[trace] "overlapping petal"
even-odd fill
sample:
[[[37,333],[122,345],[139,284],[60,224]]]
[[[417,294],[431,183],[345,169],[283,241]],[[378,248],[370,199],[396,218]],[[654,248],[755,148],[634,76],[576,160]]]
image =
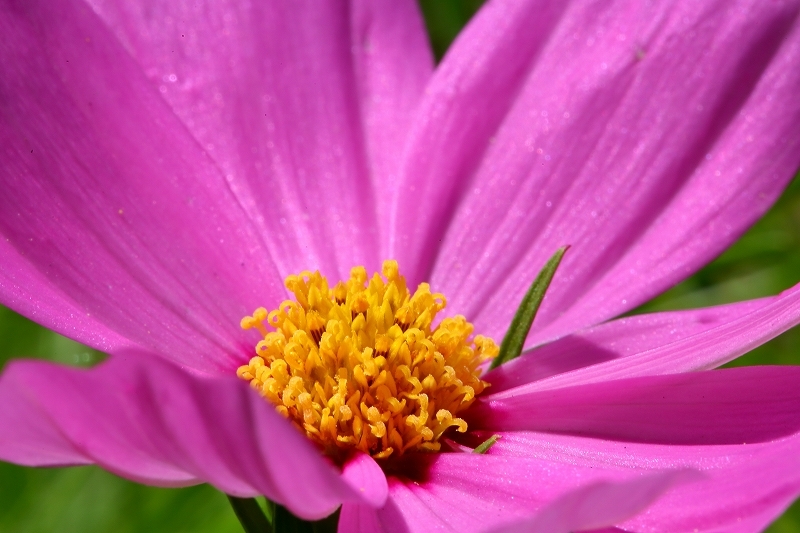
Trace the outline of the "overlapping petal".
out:
[[[356,263],[377,264],[374,196],[388,197],[389,169],[399,156],[405,127],[432,66],[418,13],[406,2],[380,6],[362,2],[326,15],[309,3],[311,17],[275,6],[215,5],[97,3],[102,20],[76,2],[61,2],[51,10],[35,2],[11,6],[2,13],[9,37],[2,48],[6,57],[3,138],[6,149],[4,225],[4,301],[29,317],[42,311],[27,282],[43,276],[59,282],[43,322],[57,330],[106,351],[125,344],[141,346],[200,369],[230,368],[250,350],[239,344],[238,319],[258,305],[284,299],[280,281],[290,271],[319,267],[340,276]]]
[[[774,297],[700,309],[640,315],[619,319],[575,333],[536,349],[488,374],[487,378],[492,384],[492,394],[523,384],[537,390],[630,377],[685,372],[714,368],[738,357],[785,331],[800,322],[800,285]]]
[[[630,1],[558,3],[564,11],[553,13],[550,2],[493,2],[464,33],[433,78],[425,105],[432,107],[414,129],[396,216],[396,254],[450,296],[450,304],[474,319],[481,331],[500,336],[531,279],[549,256],[564,243],[573,245],[552,285],[529,342],[543,342],[629,310],[688,275],[722,251],[768,208],[800,165],[800,103],[800,73],[793,67],[800,56],[799,2],[689,2],[646,5]],[[429,150],[435,136],[448,150]],[[482,127],[472,124],[479,109]],[[465,140],[449,132],[464,129]],[[506,90],[493,93],[494,82]]]
[[[139,353],[113,356],[108,362],[90,370],[73,369],[40,362],[16,362],[11,364],[0,379],[0,427],[0,459],[31,465],[94,463],[122,476],[151,485],[176,486],[207,482],[230,494],[243,497],[263,494],[304,518],[319,518],[329,514],[344,500],[379,506],[386,494],[385,477],[371,458],[355,457],[353,465],[345,465],[345,475],[339,475],[310,442],[246,384],[232,376],[219,378],[196,377],[157,357]]]
[[[109,352],[125,347],[135,346],[134,342],[105,326],[101,317],[86,312],[79,303],[73,300],[49,280],[47,275],[40,272],[15,250],[9,240],[3,237],[0,241],[0,257],[3,267],[0,271],[0,300],[5,305],[24,312],[29,318],[48,328],[61,332],[74,339],[80,339],[85,343],[105,352]]]
[[[342,471],[342,476],[345,481],[361,495],[362,499],[372,507],[380,507],[385,504],[388,494],[388,488],[386,478],[379,465],[369,455],[359,452],[351,456],[345,464]]]
[[[650,471],[687,468],[700,470],[706,476],[698,483],[675,490],[631,524],[632,531],[752,531],[761,529],[772,520],[794,499],[800,487],[797,450],[800,433],[800,370],[796,367],[748,367],[732,369],[608,381],[553,390],[526,392],[522,386],[486,398],[474,409],[469,420],[471,427],[484,429],[472,438],[477,441],[495,433],[502,436],[489,453],[566,462],[578,468]]]
[[[468,178],[479,164],[490,140],[509,111],[533,62],[541,55],[567,3],[525,2],[491,2],[484,7],[458,37],[431,79],[409,134],[408,150],[401,163],[400,189],[393,205],[389,249],[390,256],[397,258],[413,283],[431,279],[431,269],[440,249],[440,241]]]
[[[592,529],[596,533],[600,533],[597,528],[620,523],[642,511],[656,500],[673,484],[689,477],[689,472],[667,472],[619,483],[598,482],[576,490],[557,499],[532,518],[504,527],[493,529],[491,533],[567,533]]]
[[[129,3],[98,0],[90,2],[140,65],[152,83],[225,176],[258,232],[263,236],[283,276],[315,267],[335,278],[346,277],[352,264],[380,265],[376,212],[382,223],[388,211],[389,191],[409,122],[433,65],[420,15],[410,0],[395,2],[344,1],[279,3],[222,1],[209,3],[152,1]]]
[[[800,322],[800,288],[768,299],[695,311],[626,318],[583,330],[628,310],[697,269],[735,239],[772,203],[800,163],[800,32],[798,0],[689,2],[648,6],[632,0],[562,2],[498,0],[489,4],[457,42],[427,86],[432,63],[414,3],[355,0],[319,4],[154,2],[7,2],[0,11],[4,75],[0,80],[0,142],[4,163],[0,204],[0,299],[67,335],[116,354],[92,371],[38,363],[12,363],[0,379],[0,458],[28,465],[98,464],[115,473],[149,484],[176,486],[206,481],[235,496],[266,495],[305,519],[322,517],[343,503],[340,531],[477,531],[503,524],[512,530],[564,531],[617,525],[635,531],[751,531],[767,524],[800,491],[797,446],[800,435],[800,370],[759,368],[690,373],[724,363]],[[493,386],[467,413],[470,446],[495,433],[503,438],[487,453],[407,454],[385,473],[368,455],[354,454],[339,472],[261,398],[233,376],[235,364],[252,353],[252,342],[237,325],[254,307],[283,300],[282,276],[310,268],[341,279],[355,263],[375,269],[381,256],[396,256],[415,282],[429,280],[486,335],[502,336],[517,301],[545,259],[562,244],[573,245],[545,301],[529,344],[558,340],[487,375]],[[704,471],[706,478],[670,491],[644,514],[619,525],[661,495],[689,468]],[[168,357],[190,370],[136,350],[132,345]]]
[[[739,368],[612,380],[547,390],[529,390],[524,386],[481,397],[470,411],[468,421],[472,428],[490,431],[537,431],[591,436],[604,439],[671,444],[734,444],[770,441],[800,433],[800,367],[767,366]]]
[[[529,518],[555,500],[584,485],[602,482],[624,483],[642,478],[641,472],[610,467],[590,469],[550,457],[544,459],[532,457],[480,455],[465,453],[413,456],[405,460],[402,474],[389,480],[389,499],[383,508],[371,509],[365,506],[348,504],[343,506],[340,522],[340,531],[382,531],[386,533],[420,533],[433,530],[468,532],[486,531],[501,524],[510,525]],[[659,482],[662,488],[679,481],[667,473]],[[693,481],[690,476],[682,481]],[[590,516],[599,517],[591,511]]]
[[[64,306],[47,321],[59,331],[100,348],[119,343],[114,334],[188,366],[203,369],[235,366],[251,349],[241,338],[238,320],[262,302],[280,300],[285,293],[266,247],[227,186],[224,176],[192,138],[131,59],[91,11],[71,2],[46,3],[24,2],[0,10],[0,26],[5,37],[0,48],[5,71],[0,80],[0,139],[4,162],[0,200],[0,228],[4,238],[2,283],[5,302],[29,317],[37,313],[37,298],[26,298],[35,287],[21,287],[13,279],[47,279],[57,290],[50,290],[50,308],[58,308],[57,295],[63,295]],[[87,315],[103,322],[99,333],[80,326]],[[102,328],[114,333],[104,339]]]
[[[686,446],[647,444],[544,433],[506,432],[489,453],[498,456],[516,456],[569,463],[577,470],[591,471],[608,469],[629,472],[633,470],[641,472],[688,469],[698,470],[704,475],[701,479],[671,491],[638,517],[618,525],[624,530],[679,533],[725,531],[741,533],[762,530],[789,505],[800,489],[797,448],[798,435],[767,443],[730,445]]]

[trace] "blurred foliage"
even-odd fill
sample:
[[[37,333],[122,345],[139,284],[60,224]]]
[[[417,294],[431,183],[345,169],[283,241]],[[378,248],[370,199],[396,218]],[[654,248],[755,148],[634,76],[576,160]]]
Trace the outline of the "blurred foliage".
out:
[[[0,463],[0,532],[43,533],[159,532],[240,533],[241,529],[224,495],[206,485],[181,489],[162,489],[142,486],[119,478],[96,467],[33,469]],[[735,245],[696,275],[636,311],[644,312],[705,306],[775,294],[800,281],[800,179],[796,179],[772,210]],[[43,358],[67,364],[85,366],[102,360],[102,354],[47,330],[0,306],[0,369],[11,356]],[[436,57],[440,58],[460,30],[483,2],[477,0],[420,0]],[[800,328],[788,332],[739,359],[732,364],[800,364]],[[767,530],[772,533],[800,532],[800,505],[796,505]]]
[[[418,0],[423,14],[433,50],[437,61],[441,59],[449,46],[463,27],[483,4],[483,0]]]
[[[31,469],[0,462],[0,531],[18,533],[101,533],[154,532],[241,533],[241,527],[232,512],[224,495],[207,485],[180,489],[162,489],[144,486],[119,478],[96,467]],[[0,368],[12,357],[27,357],[48,359],[60,363],[81,366],[93,365],[103,359],[102,354],[50,331],[0,306]]]
[[[232,512],[225,496],[208,485],[180,489],[163,489],[143,486],[124,480],[95,467],[79,467],[64,469],[31,469],[0,463],[0,531],[19,533],[133,533],[137,532],[208,533],[241,533],[241,527]]]

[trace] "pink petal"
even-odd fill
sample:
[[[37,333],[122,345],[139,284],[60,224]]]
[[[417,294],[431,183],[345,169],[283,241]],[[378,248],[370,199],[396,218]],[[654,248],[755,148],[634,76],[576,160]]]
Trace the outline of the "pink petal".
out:
[[[680,469],[697,469],[704,477],[698,481],[675,488],[638,517],[619,526],[626,531],[648,531],[656,533],[727,532],[740,533],[761,531],[785,509],[800,492],[800,457],[797,453],[798,435],[768,443],[736,445],[686,446],[643,444],[549,434],[516,432],[506,433],[488,452],[498,457],[506,456],[534,458],[571,464],[575,469],[647,472]]]
[[[376,210],[384,219],[388,212],[389,188],[410,120],[433,66],[421,19],[414,2],[301,2],[286,6],[270,2],[215,2],[204,6],[183,2],[156,2],[124,3],[92,0],[93,6],[139,63],[178,116],[219,167],[265,240],[283,275],[320,267],[329,276],[346,277],[354,264],[379,267]]]
[[[95,316],[82,310],[79,304],[65,294],[15,250],[8,240],[0,236],[0,262],[3,266],[0,270],[0,302],[9,307],[24,311],[29,318],[49,328],[63,333],[105,352],[109,352],[136,344],[107,327]]]
[[[88,464],[92,462],[56,427],[37,403],[30,397],[25,383],[13,377],[20,363],[13,362],[8,364],[8,368],[0,377],[0,420],[4,426],[0,435],[0,459],[24,465],[51,466]],[[190,475],[185,475],[165,469],[163,474],[172,479],[191,479]]]
[[[495,393],[514,387],[542,380],[536,387],[546,388],[632,376],[683,372],[717,367],[751,350],[800,322],[800,286],[775,297],[693,310],[648,314],[622,318],[572,334],[527,352],[521,357],[503,365],[485,376],[492,385],[491,392]]]
[[[360,44],[355,55],[355,68],[360,86],[362,119],[374,191],[373,200],[381,230],[381,258],[389,257],[388,249],[391,208],[395,197],[402,151],[405,146],[414,113],[419,105],[433,70],[433,58],[424,24],[416,2],[409,0],[386,2],[375,2],[371,0],[353,1],[353,41]]]
[[[491,533],[569,533],[575,531],[585,531],[619,523],[640,513],[660,497],[668,489],[682,478],[687,478],[687,472],[668,472],[655,474],[629,481],[615,483],[599,482],[577,489],[559,498],[547,506],[534,517],[511,525],[493,529]]]
[[[440,65],[428,86],[410,133],[408,151],[402,163],[399,196],[393,207],[389,255],[396,258],[412,283],[430,280],[431,267],[441,246],[441,239],[458,198],[470,175],[480,162],[488,142],[509,110],[531,64],[541,53],[566,3],[522,2],[489,2],[461,33]]]
[[[678,330],[676,335],[663,335],[658,333],[642,343],[621,338],[617,345],[613,339],[617,323],[597,327],[601,339],[600,350],[611,350],[621,354],[625,357],[606,357],[606,361],[583,367],[526,385],[531,390],[540,390],[638,376],[679,373],[713,368],[732,360],[760,345],[800,322],[800,284],[778,296],[721,307],[671,313],[667,317],[679,315],[673,326]],[[633,332],[637,323],[647,325],[647,317],[620,320],[620,326],[626,326],[625,320],[630,320]],[[684,320],[693,316],[702,323],[693,327]],[[609,335],[604,339],[601,330],[607,327]],[[515,368],[523,368],[529,365],[526,361]],[[531,374],[526,370],[522,370],[521,374]],[[703,328],[703,321],[710,327]]]
[[[495,433],[511,431],[536,431],[581,435],[621,441],[692,445],[709,444],[732,444],[764,442],[800,433],[800,367],[746,367],[702,372],[633,378],[575,386],[552,390],[528,392],[524,386],[496,394],[484,395],[470,410],[466,419],[471,429]]]
[[[373,507],[380,507],[384,505],[388,495],[388,487],[385,475],[380,467],[373,458],[366,454],[357,451],[343,466],[342,479],[348,483],[354,491],[360,494],[364,500],[368,502]]]
[[[187,132],[139,69],[92,12],[71,2],[29,3],[0,12],[0,29],[5,37],[0,52],[5,67],[0,86],[3,121],[0,125],[0,144],[5,152],[0,201],[0,229],[6,242],[0,251],[8,268],[0,279],[3,299],[24,315],[35,316],[41,311],[38,293],[46,279],[59,289],[44,289],[48,307],[58,307],[56,297],[64,298],[64,310],[44,321],[60,332],[99,347],[119,344],[119,337],[197,369],[232,368],[252,351],[251,337],[243,337],[238,321],[260,304],[276,303],[286,295],[263,242],[226,184],[224,176]],[[96,332],[84,317],[89,315],[103,322]],[[19,288],[19,280],[37,279],[37,286]]]
[[[389,477],[389,499],[383,508],[370,509],[363,505],[345,504],[342,509],[339,531],[356,531],[394,533],[410,533],[434,531],[476,532],[527,518],[556,499],[581,486],[601,481],[623,481],[638,478],[642,473],[631,470],[626,472],[618,468],[577,468],[566,462],[547,459],[452,453],[433,455],[424,454],[406,459],[401,469],[411,473],[410,477]]]
[[[329,515],[343,500],[369,504],[376,501],[375,494],[362,494],[352,483],[366,484],[375,491],[380,490],[374,471],[360,459],[342,478],[307,439],[277,414],[270,405],[236,377],[209,378],[192,376],[164,360],[141,352],[112,357],[108,362],[86,371],[39,362],[11,362],[0,380],[0,459],[33,466],[72,463],[95,463],[112,472],[138,482],[162,486],[176,486],[207,482],[229,494],[244,497],[262,494],[282,504],[303,518],[314,519]]]
[[[351,504],[344,504],[341,509],[337,530],[340,533],[386,533],[374,508],[365,505]]]
[[[496,2],[477,18],[434,76],[425,113],[414,130],[397,211],[397,246],[401,257],[422,275],[432,272],[432,286],[448,295],[450,307],[474,320],[479,331],[495,337],[503,334],[519,301],[542,264],[561,245],[572,244],[540,311],[529,343],[539,343],[607,319],[632,308],[690,274],[723,250],[771,205],[800,164],[800,72],[794,67],[800,58],[799,2],[789,1],[766,4],[754,0],[641,4],[632,0],[560,3],[564,13],[554,13],[549,3],[532,0],[527,2]]]

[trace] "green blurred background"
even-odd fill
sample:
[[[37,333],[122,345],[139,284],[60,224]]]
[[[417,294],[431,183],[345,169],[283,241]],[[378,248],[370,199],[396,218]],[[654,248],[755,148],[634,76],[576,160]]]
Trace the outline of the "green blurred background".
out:
[[[30,469],[0,462],[0,532],[29,533],[183,532],[212,533],[241,533],[242,529],[222,494],[206,485],[182,489],[162,489],[142,486],[116,477],[96,467],[82,467],[62,469]],[[635,312],[645,312],[706,306],[775,294],[800,281],[800,176],[792,184],[773,209],[728,251],[693,277]],[[102,359],[103,355],[43,328],[0,306],[0,368],[12,357],[37,357],[77,365],[90,365]],[[436,55],[440,58],[458,32],[480,6],[481,0],[423,0],[421,4]],[[777,364],[800,364],[800,328],[784,334],[736,361],[732,365]],[[768,531],[775,533],[800,532],[800,505],[795,504]]]

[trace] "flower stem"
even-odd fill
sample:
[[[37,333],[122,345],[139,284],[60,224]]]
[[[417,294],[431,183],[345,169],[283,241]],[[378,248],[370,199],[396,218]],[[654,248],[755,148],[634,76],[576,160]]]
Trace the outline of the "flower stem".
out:
[[[243,528],[246,533],[273,533],[272,525],[268,520],[258,502],[253,498],[240,498],[227,495],[233,509]]]
[[[313,523],[300,519],[294,515],[284,507],[277,504],[275,508],[274,529],[274,533],[314,533]]]
[[[327,517],[317,521],[306,521],[295,516],[283,506],[275,505],[274,524],[274,533],[336,533],[338,524],[339,510]]]
[[[339,510],[324,519],[312,522],[304,520],[294,515],[284,507],[267,500],[267,508],[266,512],[254,498],[239,498],[227,495],[233,509],[243,528],[246,533],[336,533],[338,524]]]

